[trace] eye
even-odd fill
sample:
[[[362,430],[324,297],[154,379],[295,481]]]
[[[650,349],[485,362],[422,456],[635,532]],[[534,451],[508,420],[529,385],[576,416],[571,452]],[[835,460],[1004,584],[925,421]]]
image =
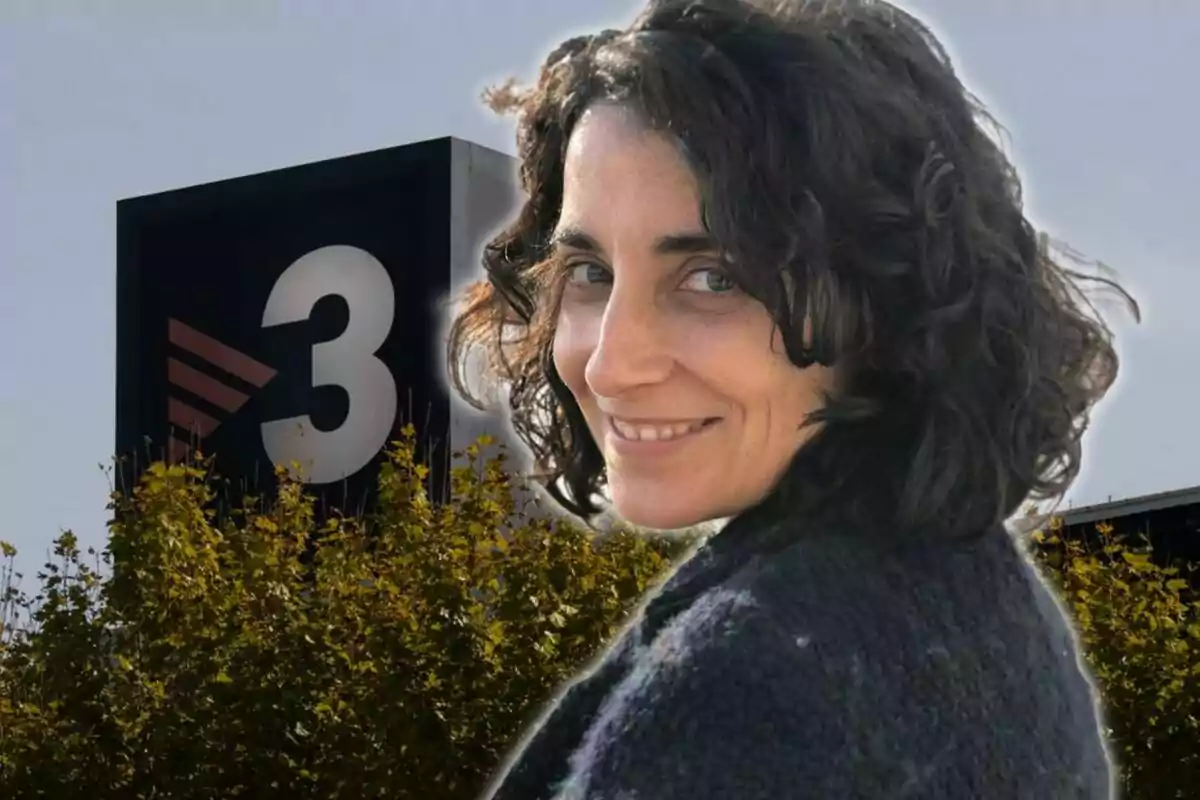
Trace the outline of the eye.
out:
[[[569,265],[567,271],[567,282],[572,285],[579,286],[586,286],[610,282],[611,277],[607,269],[601,265],[594,262],[584,262]]]
[[[726,270],[719,267],[702,267],[689,272],[681,285],[684,290],[688,291],[719,294],[723,294],[735,291],[737,286]]]

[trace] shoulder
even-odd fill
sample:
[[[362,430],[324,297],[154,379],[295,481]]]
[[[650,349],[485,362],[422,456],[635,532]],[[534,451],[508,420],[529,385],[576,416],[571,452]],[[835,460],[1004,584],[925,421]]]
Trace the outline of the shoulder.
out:
[[[818,796],[882,796],[901,787],[921,797],[1004,796],[1107,797],[1110,777],[1089,683],[1041,613],[1037,593],[1045,590],[1011,543],[988,541],[931,552],[885,550],[830,536],[801,541],[770,557],[757,560],[700,596],[644,644],[622,686],[614,691],[580,753],[592,778],[620,781],[627,791],[641,790],[662,798],[707,791],[720,796],[777,796],[805,784]],[[671,791],[663,776],[678,776],[678,793]]]
[[[1093,685],[1068,618],[1017,542],[1002,528],[970,540],[918,543],[898,548],[833,535],[800,542],[749,567],[733,581],[754,598],[760,618],[746,633],[766,640],[774,632],[772,647],[796,660],[805,672],[835,670],[842,686],[897,715],[897,723],[930,730],[919,707],[936,709],[948,732],[993,731],[980,738],[997,743],[996,729],[1004,725],[1020,733],[1012,742],[1040,743],[1039,736],[1056,736],[1072,742],[1096,742],[1101,728]],[[730,658],[745,648],[737,644],[729,649]]]

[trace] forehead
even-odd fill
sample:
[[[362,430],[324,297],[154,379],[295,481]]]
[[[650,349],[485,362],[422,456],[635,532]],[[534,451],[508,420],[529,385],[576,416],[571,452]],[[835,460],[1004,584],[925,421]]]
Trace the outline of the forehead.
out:
[[[668,231],[700,228],[700,196],[697,179],[673,143],[663,135],[646,128],[632,111],[614,105],[599,105],[588,109],[576,125],[568,144],[564,166],[563,202],[560,224],[586,229],[594,235],[641,232],[656,236]]]

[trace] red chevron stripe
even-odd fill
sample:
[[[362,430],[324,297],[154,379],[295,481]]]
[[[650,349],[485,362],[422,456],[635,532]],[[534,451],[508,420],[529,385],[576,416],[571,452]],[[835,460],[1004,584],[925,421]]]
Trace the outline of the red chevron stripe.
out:
[[[174,425],[201,439],[206,438],[219,426],[220,422],[216,419],[175,398],[168,398],[168,421]]]
[[[228,412],[235,412],[248,401],[249,396],[228,386],[205,374],[173,358],[168,358],[167,372],[170,383],[199,397]]]
[[[173,318],[168,320],[168,338],[171,343],[198,356],[226,372],[261,388],[277,374],[275,370],[197,330]]]

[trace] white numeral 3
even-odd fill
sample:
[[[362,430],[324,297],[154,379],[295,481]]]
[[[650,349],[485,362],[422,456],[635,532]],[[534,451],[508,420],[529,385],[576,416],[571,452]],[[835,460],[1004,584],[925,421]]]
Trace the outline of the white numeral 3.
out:
[[[343,334],[332,340],[314,345],[312,352],[312,387],[339,386],[349,395],[349,411],[342,425],[328,432],[316,429],[308,415],[262,423],[263,447],[273,464],[290,467],[297,463],[296,478],[311,484],[328,484],[357,473],[386,445],[397,415],[397,391],[393,374],[375,354],[387,338],[395,318],[395,289],[385,267],[371,254],[354,246],[336,245],[316,249],[295,261],[280,275],[266,303],[262,323],[263,328],[307,320],[317,302],[328,295],[341,295],[349,308],[349,319]]]

